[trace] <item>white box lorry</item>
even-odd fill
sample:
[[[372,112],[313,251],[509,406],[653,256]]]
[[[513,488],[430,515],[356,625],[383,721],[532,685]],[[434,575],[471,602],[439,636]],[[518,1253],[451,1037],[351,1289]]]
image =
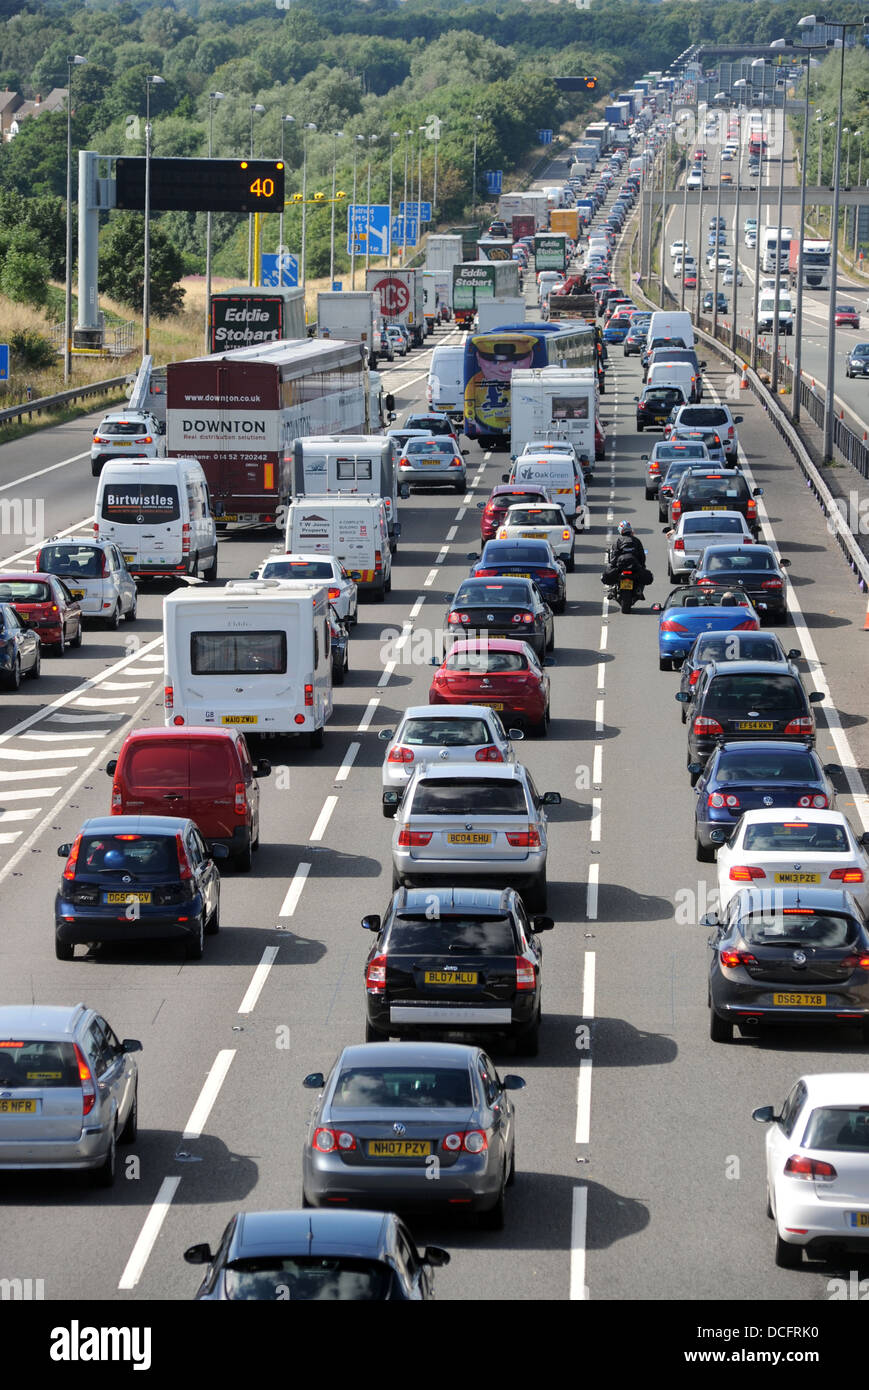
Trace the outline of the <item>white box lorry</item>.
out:
[[[481,299],[477,306],[477,321],[476,332],[483,333],[491,332],[505,326],[524,323],[526,318],[526,306],[523,297],[502,297],[489,300]]]
[[[406,325],[411,335],[413,346],[423,346],[426,331],[423,293],[422,270],[407,268],[376,269],[366,271],[366,290],[373,293],[379,302],[379,312],[375,304],[375,311],[387,325]]]
[[[595,420],[598,409],[598,390],[594,368],[565,368],[552,366],[536,369],[516,369],[511,376],[511,454],[517,458],[530,440],[563,437],[573,444],[578,456],[588,458],[588,473],[593,467],[595,456]]]
[[[374,350],[374,330],[376,318],[379,314],[379,305],[370,291],[342,291],[338,292],[319,292],[317,296],[317,336],[321,338],[327,337],[336,340],[361,342],[368,350],[368,359],[371,366],[376,365],[376,354]]]
[[[287,509],[285,552],[330,554],[340,560],[360,590],[373,592],[375,599],[381,602],[390,590],[392,562],[386,509],[381,497],[356,496],[350,497],[326,492],[293,500]]]

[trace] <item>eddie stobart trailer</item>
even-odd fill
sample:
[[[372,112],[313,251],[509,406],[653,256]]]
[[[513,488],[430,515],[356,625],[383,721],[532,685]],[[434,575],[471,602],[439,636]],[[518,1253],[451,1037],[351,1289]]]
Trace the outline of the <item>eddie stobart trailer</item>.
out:
[[[301,288],[274,288],[259,286],[242,286],[211,294],[210,342],[211,350],[217,352],[283,340],[302,340],[306,335],[304,292]]]
[[[479,261],[465,262],[453,268],[453,308],[456,321],[459,326],[467,328],[471,326],[478,302],[485,299],[516,299],[520,296],[518,263],[512,261]]]

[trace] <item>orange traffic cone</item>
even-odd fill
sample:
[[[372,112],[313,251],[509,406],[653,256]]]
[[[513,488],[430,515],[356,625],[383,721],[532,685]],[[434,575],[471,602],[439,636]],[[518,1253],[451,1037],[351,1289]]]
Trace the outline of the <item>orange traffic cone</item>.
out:
[[[740,389],[748,389],[749,384],[747,376],[747,364],[743,363],[740,384]]]

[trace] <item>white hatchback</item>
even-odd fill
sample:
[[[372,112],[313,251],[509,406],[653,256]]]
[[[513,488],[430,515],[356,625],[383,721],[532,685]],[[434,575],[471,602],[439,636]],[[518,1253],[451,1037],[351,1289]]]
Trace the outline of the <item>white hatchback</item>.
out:
[[[863,1256],[869,1252],[869,1072],[806,1075],[795,1082],[777,1115],[771,1105],[754,1110],[753,1119],[769,1126],[766,1137],[767,1212],[775,1223],[775,1264],[784,1268],[798,1268],[802,1263],[803,1250],[814,1256],[841,1256],[846,1252]]]
[[[36,572],[53,574],[62,581],[79,604],[84,617],[101,619],[113,630],[123,617],[127,622],[135,621],[137,614],[137,587],[119,548],[111,542],[94,540],[91,536],[52,538],[42,546],[36,557]]]
[[[341,621],[353,625],[357,623],[358,609],[358,588],[336,556],[289,552],[272,554],[263,561],[257,569],[250,574],[250,579],[268,579],[290,581],[317,581],[328,587],[329,599]]]
[[[93,476],[98,476],[105,461],[131,455],[154,458],[165,455],[165,439],[162,425],[148,412],[129,409],[115,411],[105,416],[94,433],[91,448],[91,464]]]
[[[553,551],[565,564],[568,571],[574,570],[575,525],[569,523],[561,506],[557,504],[545,505],[523,503],[510,506],[496,534],[497,540],[531,539],[548,541]],[[578,510],[573,522],[581,530],[585,524],[585,515]]]
[[[847,890],[852,893],[864,913],[869,912],[869,831],[857,837],[845,815],[837,811],[798,809],[786,813],[780,808],[745,811],[727,839],[724,831],[712,831],[712,839],[718,843],[717,870],[720,914],[735,893],[747,885],[774,893],[777,888],[806,886]]]
[[[681,515],[675,529],[668,532],[668,577],[671,582],[679,582],[690,577],[690,570],[698,565],[706,546],[724,542],[733,543],[754,544],[754,538],[743,515],[739,512],[722,509],[687,512]]]
[[[516,759],[511,741],[524,739],[523,730],[516,728],[506,731],[497,711],[486,706],[470,704],[442,705],[418,705],[406,709],[397,728],[380,730],[378,738],[388,744],[382,768],[382,806],[384,818],[393,818],[406,786],[417,768],[431,764],[440,765],[472,761],[514,763]]]

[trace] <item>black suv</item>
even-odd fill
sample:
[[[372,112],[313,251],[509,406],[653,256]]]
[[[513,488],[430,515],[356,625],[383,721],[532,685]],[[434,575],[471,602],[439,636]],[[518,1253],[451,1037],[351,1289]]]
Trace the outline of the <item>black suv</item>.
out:
[[[526,1055],[537,1055],[541,1012],[541,944],[537,934],[554,928],[551,916],[528,917],[521,896],[513,889],[446,888],[398,889],[391,899],[384,918],[372,914],[361,919],[363,928],[375,934],[364,969],[367,1008],[365,1041],[384,1041],[391,1035],[441,1037],[454,1031],[511,1037]]]
[[[634,398],[636,403],[636,427],[638,432],[642,432],[646,427],[663,427],[675,407],[684,404],[684,394],[680,387],[654,386],[644,388],[642,396]]]
[[[689,705],[687,764],[694,786],[700,774],[691,767],[704,764],[714,750],[719,739],[726,738],[729,743],[746,740],[771,739],[800,742],[803,746],[815,746],[815,720],[811,705],[823,699],[823,694],[816,690],[807,695],[796,668],[789,662],[744,661],[710,662],[702,671],[693,694],[681,690],[674,698]]]
[[[683,473],[678,486],[669,504],[669,525],[675,526],[684,512],[720,508],[741,512],[755,537],[760,533],[755,498],[764,494],[762,488],[751,489],[743,474],[739,470],[700,466],[688,469]]]

